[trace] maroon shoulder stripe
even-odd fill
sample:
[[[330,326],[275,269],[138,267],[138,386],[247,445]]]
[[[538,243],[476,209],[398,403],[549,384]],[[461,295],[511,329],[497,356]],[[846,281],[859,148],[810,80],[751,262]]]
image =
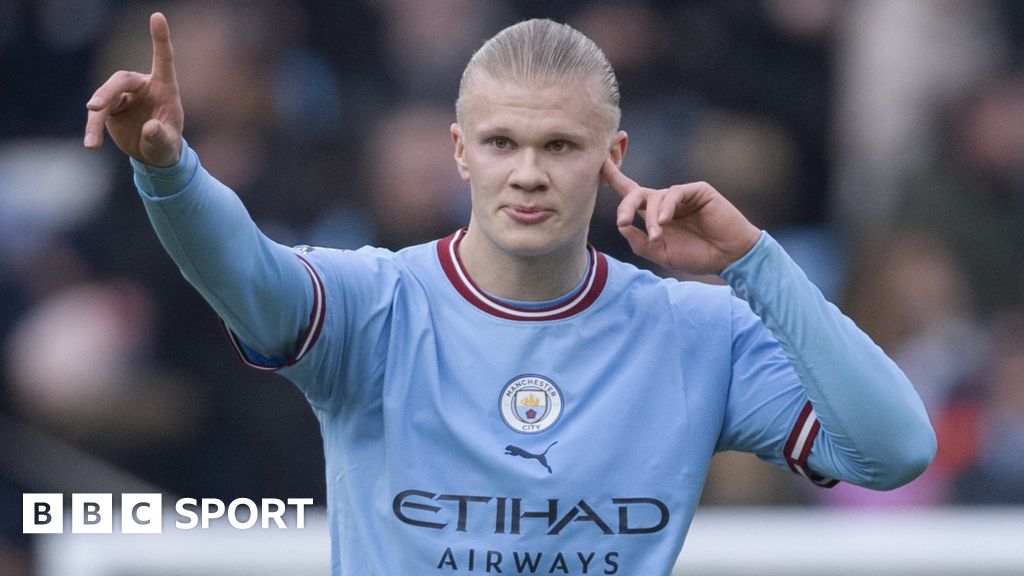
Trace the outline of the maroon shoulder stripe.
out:
[[[318,339],[323,327],[326,315],[326,297],[324,284],[315,270],[303,256],[297,256],[309,275],[313,286],[313,303],[306,332],[300,341],[301,343],[289,365],[298,362],[311,349]]]
[[[282,365],[276,366],[265,366],[253,363],[248,359],[238,338],[226,325],[221,319],[221,324],[227,334],[232,345],[244,364],[252,368],[263,371],[275,371],[295,364],[301,360],[317,341],[322,330],[326,315],[326,298],[324,284],[315,270],[303,257],[296,255],[306,270],[311,280],[313,288],[313,300],[307,327],[299,341],[296,350],[290,359]]]
[[[604,255],[588,245],[588,253],[590,260],[587,275],[580,288],[565,301],[557,305],[540,309],[524,308],[500,302],[492,298],[476,285],[466,271],[458,254],[458,246],[466,232],[464,228],[437,242],[438,257],[443,270],[456,291],[467,301],[478,308],[490,314],[504,319],[526,321],[543,321],[563,319],[577,314],[588,308],[599,296],[607,282],[608,266]]]

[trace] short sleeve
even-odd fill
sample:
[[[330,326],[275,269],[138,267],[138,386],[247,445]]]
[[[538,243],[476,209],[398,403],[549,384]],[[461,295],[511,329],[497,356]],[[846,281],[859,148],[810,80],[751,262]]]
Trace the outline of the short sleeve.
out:
[[[322,305],[318,308],[315,297],[309,325],[303,335],[293,361],[280,368],[280,373],[290,379],[300,388],[315,407],[328,410],[335,402],[358,401],[373,392],[360,387],[365,383],[376,381],[387,354],[388,332],[394,300],[401,276],[393,253],[387,250],[367,247],[355,251],[301,246],[295,250],[307,268],[315,292],[320,289]]]

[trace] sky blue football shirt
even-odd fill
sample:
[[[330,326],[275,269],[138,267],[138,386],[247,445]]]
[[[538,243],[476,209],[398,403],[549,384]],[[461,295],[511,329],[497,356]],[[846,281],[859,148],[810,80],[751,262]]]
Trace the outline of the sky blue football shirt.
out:
[[[325,451],[333,569],[335,575],[508,574],[669,574],[686,535],[711,456],[721,450],[745,450],[827,486],[838,478],[874,488],[896,487],[917,475],[934,455],[934,438],[922,404],[905,376],[853,323],[823,298],[769,234],[722,274],[732,288],[663,279],[590,249],[587,275],[573,292],[540,308],[494,299],[477,287],[459,262],[457,247],[464,233],[397,252],[371,248],[349,251],[276,245],[258,230],[235,195],[204,171],[187,145],[177,166],[165,170],[134,163],[137,184],[157,234],[186,277],[218,312],[246,362],[263,369],[278,369],[304,392],[319,419]]]

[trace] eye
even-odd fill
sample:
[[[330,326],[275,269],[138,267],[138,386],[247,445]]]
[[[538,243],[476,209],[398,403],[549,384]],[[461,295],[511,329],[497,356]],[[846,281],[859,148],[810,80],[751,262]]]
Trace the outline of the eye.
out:
[[[567,151],[571,148],[571,144],[565,140],[556,140],[551,142],[546,145],[546,149],[549,151],[558,153]]]
[[[496,136],[489,139],[489,144],[493,147],[498,150],[507,150],[513,148],[513,143],[508,138],[500,136]]]

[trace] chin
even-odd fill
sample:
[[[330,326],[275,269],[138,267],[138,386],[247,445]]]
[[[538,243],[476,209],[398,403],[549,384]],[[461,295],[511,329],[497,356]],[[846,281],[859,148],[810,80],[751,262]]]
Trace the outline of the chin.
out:
[[[559,237],[547,231],[534,227],[505,230],[497,239],[501,248],[512,255],[523,257],[533,257],[549,254],[568,244],[568,239]]]
[[[518,256],[528,257],[542,255],[550,251],[552,247],[551,242],[537,235],[515,234],[503,236],[500,240],[500,247],[506,252]]]

